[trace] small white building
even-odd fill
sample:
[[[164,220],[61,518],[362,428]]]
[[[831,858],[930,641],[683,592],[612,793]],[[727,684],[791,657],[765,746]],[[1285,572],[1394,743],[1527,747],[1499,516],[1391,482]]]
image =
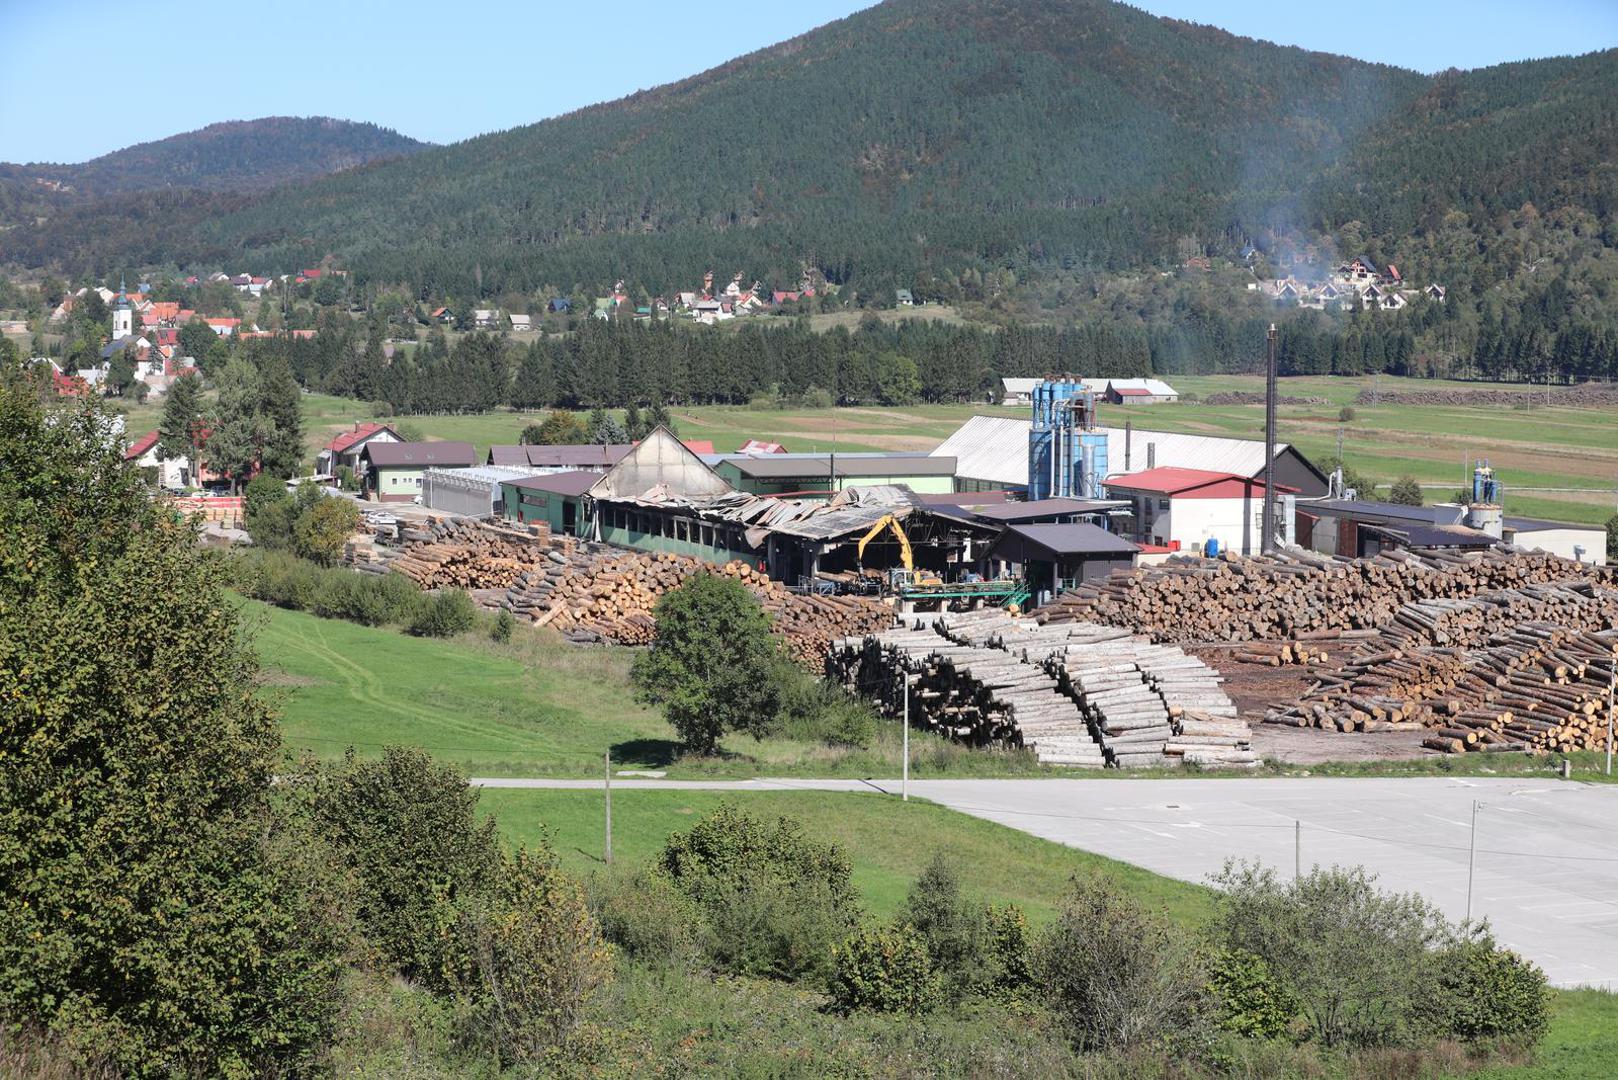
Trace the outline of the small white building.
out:
[[[1502,539],[1506,542],[1526,549],[1543,551],[1568,559],[1595,565],[1607,565],[1606,550],[1606,531],[1603,527],[1508,516],[1503,519]]]
[[[1137,543],[1172,548],[1189,553],[1209,553],[1211,543],[1219,553],[1257,554],[1262,548],[1264,481],[1234,473],[1188,468],[1161,467],[1107,479],[1104,484],[1108,497],[1130,501],[1133,511],[1119,529]],[[1292,491],[1277,486],[1276,542],[1291,543]]]
[[[532,320],[532,316],[525,314],[518,314],[514,313],[507,316],[514,332],[527,332],[533,330]]]

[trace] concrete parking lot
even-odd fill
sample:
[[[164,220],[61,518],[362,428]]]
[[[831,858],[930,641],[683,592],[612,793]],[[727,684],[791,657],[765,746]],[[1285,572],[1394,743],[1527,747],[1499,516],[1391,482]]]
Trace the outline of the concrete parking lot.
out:
[[[1466,914],[1469,848],[1473,803],[1479,803],[1472,915],[1489,921],[1499,940],[1540,964],[1555,985],[1618,988],[1618,786],[1480,778],[1123,780],[1081,779],[912,781],[911,794],[1051,840],[1114,858],[1175,878],[1204,883],[1230,859],[1257,860],[1289,875],[1295,867],[1295,843],[1302,866],[1361,865],[1377,875],[1381,887],[1422,893],[1456,921]],[[625,779],[613,786],[760,791],[790,789],[899,791],[898,781],[794,780],[691,782]],[[600,781],[492,779],[473,782],[502,787],[600,787]]]

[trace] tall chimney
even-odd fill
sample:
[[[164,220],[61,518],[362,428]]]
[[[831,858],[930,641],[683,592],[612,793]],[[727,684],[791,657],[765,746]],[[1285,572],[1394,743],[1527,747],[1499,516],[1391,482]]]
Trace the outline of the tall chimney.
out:
[[[1125,436],[1124,473],[1130,472],[1131,458],[1132,428],[1132,418],[1126,418]]]
[[[1272,477],[1275,451],[1277,379],[1277,327],[1271,323],[1267,336],[1265,459],[1263,473],[1264,488],[1263,497],[1263,513],[1261,533],[1261,550],[1266,554],[1275,550],[1275,501]]]

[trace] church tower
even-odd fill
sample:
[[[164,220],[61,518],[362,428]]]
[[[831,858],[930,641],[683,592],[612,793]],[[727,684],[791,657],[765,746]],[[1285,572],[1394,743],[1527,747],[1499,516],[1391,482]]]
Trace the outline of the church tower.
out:
[[[114,304],[112,314],[112,336],[114,341],[133,335],[133,310],[124,288],[124,283],[121,277],[119,292]]]

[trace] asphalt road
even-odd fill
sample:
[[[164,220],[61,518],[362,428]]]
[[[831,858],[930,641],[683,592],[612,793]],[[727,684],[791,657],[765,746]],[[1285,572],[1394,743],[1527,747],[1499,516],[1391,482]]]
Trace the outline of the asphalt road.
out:
[[[1184,880],[1204,883],[1229,859],[1252,859],[1291,874],[1297,845],[1302,865],[1364,865],[1388,889],[1420,892],[1456,921],[1466,915],[1472,804],[1479,803],[1471,915],[1489,921],[1499,940],[1540,964],[1555,985],[1618,988],[1618,787],[1484,778],[1340,779],[1246,779],[1173,780],[912,780],[911,794],[1048,839]],[[625,779],[613,786],[759,791],[788,789],[898,791],[897,781],[781,780],[690,782]],[[600,781],[474,780],[491,787],[600,788]]]

